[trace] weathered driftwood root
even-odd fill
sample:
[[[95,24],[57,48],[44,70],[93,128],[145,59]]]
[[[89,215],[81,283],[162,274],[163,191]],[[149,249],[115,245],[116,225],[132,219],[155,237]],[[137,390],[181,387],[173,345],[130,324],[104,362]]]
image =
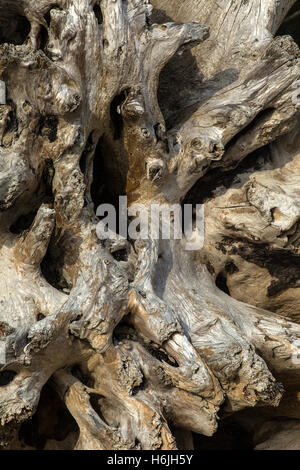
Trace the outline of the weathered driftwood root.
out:
[[[297,436],[300,411],[294,401],[291,409],[281,400],[284,389],[289,397],[297,393],[300,376],[300,335],[298,297],[299,268],[299,107],[295,98],[295,84],[300,76],[299,49],[290,37],[273,37],[294,1],[207,2],[203,0],[153,0],[154,12],[148,0],[85,0],[0,1],[0,79],[6,84],[7,102],[0,106],[0,341],[6,347],[0,375],[0,446],[15,448],[22,443],[16,431],[35,414],[46,383],[52,386],[77,424],[73,431],[75,449],[173,449],[192,444],[183,437],[182,430],[211,437],[217,430],[220,411],[231,413],[260,406],[279,407],[279,415],[288,419],[279,427],[253,421],[256,446],[277,446],[287,428]],[[103,242],[96,237],[96,206],[126,193],[131,209],[135,203],[150,211],[151,204],[180,204],[198,181],[188,197],[195,202],[205,202],[205,239],[203,248],[196,252],[186,250],[185,241],[156,239]],[[261,445],[265,425],[276,435]],[[61,446],[52,436],[46,448]],[[282,251],[289,257],[280,273]],[[271,424],[276,411],[267,418]]]

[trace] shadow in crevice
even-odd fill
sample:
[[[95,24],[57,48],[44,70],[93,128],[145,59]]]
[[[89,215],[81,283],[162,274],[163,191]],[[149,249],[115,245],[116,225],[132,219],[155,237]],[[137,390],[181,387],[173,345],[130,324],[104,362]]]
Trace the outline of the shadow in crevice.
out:
[[[13,234],[18,235],[27,230],[31,227],[32,224],[37,213],[38,208],[36,210],[26,214],[22,215],[15,221],[13,223],[10,227],[10,232]]]
[[[87,139],[85,147],[81,155],[79,162],[79,166],[81,171],[83,175],[85,175],[89,173],[89,163],[90,155],[93,150],[94,144],[94,131],[92,131],[89,135]]]
[[[188,48],[184,48],[175,54],[163,69],[160,75],[158,93],[158,98],[159,104],[167,124],[168,130],[189,119],[196,110],[219,91],[233,83],[238,79],[239,73],[237,69],[226,69],[217,74],[210,80],[204,82],[204,77],[200,70],[194,52]],[[151,24],[158,23],[171,22],[174,20],[167,15],[164,10],[154,9],[151,19]]]
[[[220,273],[219,273],[216,279],[216,287],[218,288],[226,294],[230,296],[230,292],[227,285],[227,281],[225,276],[222,272]]]
[[[38,135],[42,135],[43,137],[48,139],[50,143],[54,143],[57,138],[58,120],[57,116],[52,115],[48,115],[46,116],[41,116],[38,124],[36,130],[36,134]]]
[[[95,150],[93,168],[93,181],[91,187],[91,195],[94,206],[95,214],[100,204],[110,204],[115,207],[117,214],[117,223],[118,221],[119,197],[126,195],[126,187],[128,168],[128,163],[125,152],[122,147],[122,139],[117,139],[113,145],[109,139],[104,136],[99,139],[99,140]]]
[[[245,127],[232,138],[225,147],[225,152],[230,150],[236,144],[239,139],[247,134],[249,134],[258,126],[262,125],[266,120],[270,120],[275,111],[273,108],[268,108],[260,111],[249,124]],[[225,154],[225,158],[226,157],[226,153]]]
[[[208,437],[201,435],[193,434],[194,442],[194,450],[199,450],[253,450],[253,437],[252,433],[246,430],[244,426],[230,419],[225,421],[220,421],[220,423],[217,432],[212,436]]]
[[[15,371],[7,370],[3,370],[5,371],[0,372],[0,387],[3,387],[8,385],[13,381],[17,374]]]
[[[0,8],[0,44],[7,43],[15,45],[21,45],[25,43],[27,39],[30,32],[31,27],[29,22],[26,17],[18,14],[14,11],[7,9]]]
[[[126,95],[126,90],[125,90],[120,94],[116,96],[115,96],[111,103],[110,109],[110,113],[111,121],[113,125],[114,129],[114,139],[117,140],[121,139],[123,130],[123,120],[122,116],[118,111],[119,106],[125,101]]]
[[[102,25],[103,21],[103,16],[100,5],[98,3],[94,6],[93,10],[95,14],[98,24],[98,25]]]
[[[48,29],[44,28],[44,32],[41,34],[44,34],[44,36],[46,32],[46,34],[45,38],[47,43],[48,39],[48,32],[51,22],[51,11],[55,9],[55,10],[59,10],[62,11],[62,9],[58,4],[54,3],[52,4],[51,4],[49,9],[48,9],[44,15],[44,19],[47,25]],[[47,52],[46,50],[45,53]],[[45,44],[46,46],[46,43]]]
[[[105,409],[105,404],[106,400],[105,397],[98,395],[100,394],[90,393],[90,404],[93,409],[99,417],[103,423],[104,423],[108,426],[110,426],[110,423],[106,420],[104,415],[103,412]]]
[[[60,442],[64,441],[69,435],[74,435],[75,437],[68,442],[67,447],[61,447],[67,450],[72,450],[76,442],[76,436],[79,430],[76,422],[67,409],[65,405],[56,392],[47,384],[46,384],[42,390],[40,400],[36,412],[33,416],[32,419],[21,424],[19,435],[20,447],[27,446],[33,447],[34,449],[41,450],[45,448],[48,439],[56,441],[58,446]]]
[[[94,381],[91,376],[84,373],[80,365],[76,364],[72,367],[71,372],[71,374],[81,382],[87,387],[94,388],[95,384],[94,385]]]
[[[202,204],[226,193],[228,189],[239,188],[243,186],[254,172],[273,168],[269,147],[268,145],[249,154],[244,160],[243,159],[235,169],[228,171],[224,171],[220,168],[213,168],[202,178],[198,180],[188,193],[183,201],[184,204]]]
[[[183,123],[190,119],[193,114],[216,94],[238,80],[239,74],[238,69],[230,68],[216,74],[213,78],[198,85],[196,89],[190,92],[189,96],[186,96],[186,102],[182,101],[182,106],[171,113],[167,120],[167,128],[170,129],[175,127],[180,128]],[[182,88],[186,93],[186,87]],[[170,63],[172,63],[171,59]]]
[[[290,35],[298,45],[299,47],[300,45],[300,0],[298,0],[295,4],[290,10],[286,16],[285,20],[284,21],[277,32],[276,36]]]
[[[39,47],[42,51],[46,53],[47,51],[47,45],[49,40],[49,36],[48,31],[42,24],[41,27],[39,37]]]

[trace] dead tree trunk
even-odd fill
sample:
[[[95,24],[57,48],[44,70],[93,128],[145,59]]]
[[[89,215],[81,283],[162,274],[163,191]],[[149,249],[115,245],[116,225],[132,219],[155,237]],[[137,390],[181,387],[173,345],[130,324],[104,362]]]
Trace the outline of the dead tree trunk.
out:
[[[258,446],[292,448],[284,430],[299,441],[300,406],[298,397],[300,374],[300,275],[300,142],[297,85],[300,75],[299,49],[290,36],[274,36],[296,0],[151,0],[111,0],[0,0],[0,79],[5,85],[7,102],[0,104],[0,341],[5,344],[5,361],[0,372],[0,445],[9,448],[142,449],[171,449],[192,447],[194,433],[211,437],[217,430],[219,417],[235,419],[253,434]],[[129,202],[150,208],[151,204],[200,203],[205,205],[205,244],[199,252],[185,251],[184,241],[149,240],[100,242],[96,234],[96,207],[103,202],[115,203],[119,195],[127,195]],[[65,436],[53,431],[59,419],[65,420]],[[35,424],[36,442],[25,435],[30,422]]]

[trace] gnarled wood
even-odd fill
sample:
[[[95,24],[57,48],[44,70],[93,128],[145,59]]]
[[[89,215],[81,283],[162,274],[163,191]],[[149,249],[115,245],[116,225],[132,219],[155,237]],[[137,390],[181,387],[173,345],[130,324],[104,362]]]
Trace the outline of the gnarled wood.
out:
[[[300,417],[297,395],[300,373],[299,276],[299,106],[295,93],[300,74],[299,48],[290,36],[274,36],[295,1],[152,0],[87,0],[30,1],[0,0],[0,233],[0,339],[6,353],[0,369],[0,446],[8,448],[37,447],[22,437],[29,419],[43,413],[44,396],[50,388],[72,429],[64,438],[56,439],[55,432],[43,431],[44,448],[105,449],[171,449],[193,447],[193,433],[210,437],[217,432],[219,416],[232,416],[252,432],[255,448],[294,448]],[[130,209],[142,206],[148,218],[152,203],[169,206],[181,202],[205,203],[204,246],[195,252],[186,250],[186,240],[142,239],[100,241],[97,236],[97,205],[115,201],[126,193]],[[254,414],[256,407],[263,407],[263,421]],[[52,422],[45,409],[43,419]],[[283,418],[277,427],[276,416]]]

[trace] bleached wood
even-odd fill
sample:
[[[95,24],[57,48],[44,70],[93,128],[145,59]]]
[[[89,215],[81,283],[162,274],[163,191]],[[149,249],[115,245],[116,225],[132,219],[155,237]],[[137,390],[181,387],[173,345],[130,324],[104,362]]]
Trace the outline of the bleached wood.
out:
[[[300,419],[300,412],[292,398],[290,407],[281,400],[285,389],[291,397],[298,391],[300,340],[297,264],[299,256],[299,107],[295,101],[295,85],[300,77],[299,49],[290,37],[273,37],[295,1],[223,0],[145,0],[51,0],[0,0],[0,27],[5,40],[0,46],[0,83],[6,83],[6,104],[0,94],[0,340],[6,344],[6,360],[0,371],[0,446],[10,448],[20,445],[16,430],[35,413],[45,384],[51,385],[79,426],[61,443],[49,438],[45,448],[106,449],[172,449],[192,445],[192,432],[211,437],[217,430],[220,411],[232,412],[260,406],[277,407],[281,417]],[[205,243],[197,253],[185,250],[185,241],[153,240],[100,242],[96,236],[95,191],[103,182],[111,192],[126,192],[130,206],[142,203],[150,213],[151,203],[181,203],[195,183],[204,185],[205,213]],[[266,254],[274,258],[286,252],[292,273],[274,271]],[[283,436],[289,425],[288,421],[265,443],[256,448],[281,445],[292,446]],[[259,168],[237,166],[260,148],[263,162]],[[28,30],[28,35],[20,45],[11,28]],[[226,282],[227,294],[217,286],[221,275]],[[225,187],[226,178],[235,171],[236,177]],[[293,424],[290,431],[297,437],[298,427]],[[190,61],[198,71],[191,74]],[[212,192],[215,175],[219,178]]]

